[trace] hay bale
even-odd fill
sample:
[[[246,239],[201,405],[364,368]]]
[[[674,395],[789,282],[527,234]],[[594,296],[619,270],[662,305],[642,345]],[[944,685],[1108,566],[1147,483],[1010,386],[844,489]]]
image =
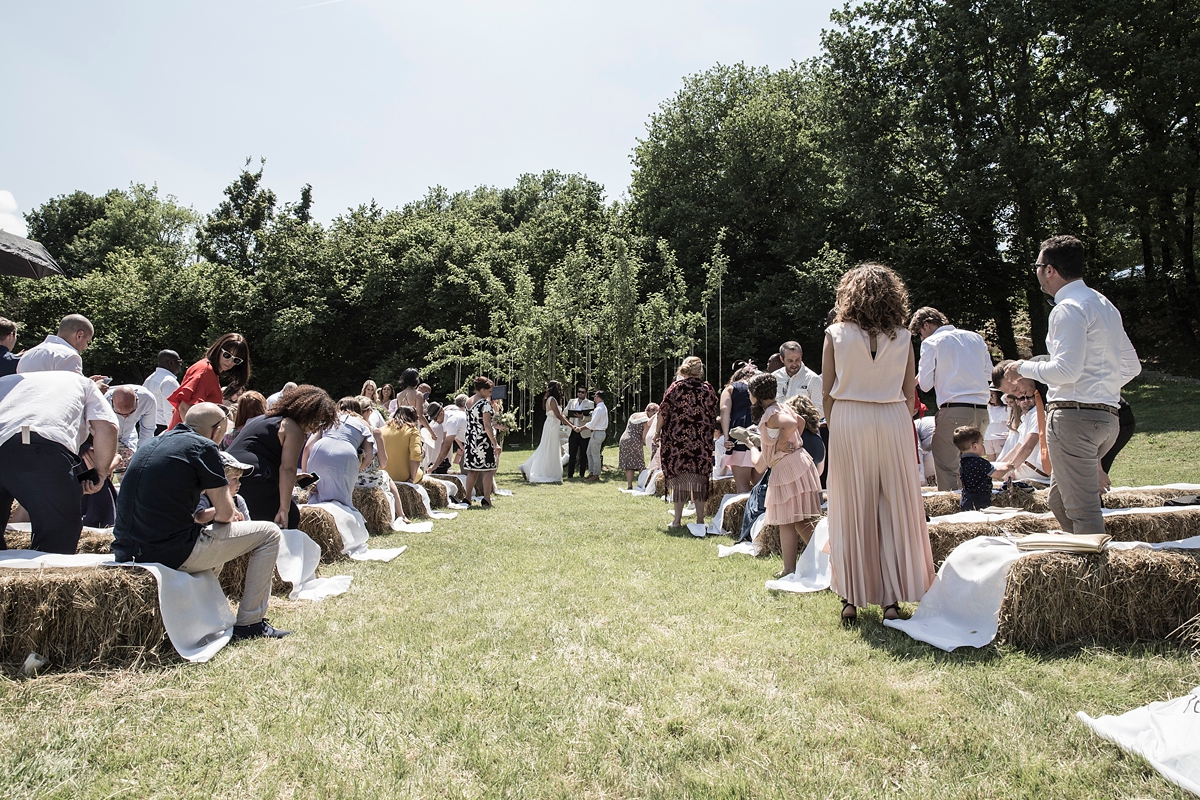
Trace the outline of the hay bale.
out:
[[[1132,489],[1111,491],[1102,496],[1103,507],[1111,509],[1143,507],[1147,508],[1164,506],[1166,501],[1189,494],[1195,494],[1191,491],[1175,489],[1160,488]]]
[[[746,497],[735,501],[733,501],[726,506],[724,518],[724,529],[736,538],[740,535],[747,502]]]
[[[1197,615],[1179,628],[1170,635],[1173,638],[1179,639],[1185,646],[1195,651],[1200,652],[1200,615]]]
[[[664,498],[667,496],[668,492],[665,476],[660,472],[655,479],[654,492],[654,496]]]
[[[419,484],[426,489],[430,499],[430,504],[433,509],[439,509],[446,508],[449,503],[449,493],[446,484],[427,475]]]
[[[1200,508],[1177,511],[1109,516],[1105,518],[1105,530],[1114,540],[1123,542],[1136,541],[1155,543],[1179,540],[1200,534]],[[1002,536],[1006,532],[1017,534],[1049,531],[1060,527],[1052,515],[1028,515],[987,523],[938,523],[929,525],[929,534],[935,565],[940,567],[952,550],[967,540],[980,536]]]
[[[725,478],[717,480],[710,480],[708,493],[705,504],[705,515],[706,519],[711,519],[717,512],[724,495],[736,493],[736,481],[732,478]]]
[[[423,501],[416,489],[409,485],[397,482],[396,487],[398,491],[404,516],[410,520],[424,518],[427,516]]]
[[[328,511],[314,506],[302,505],[300,509],[300,516],[299,529],[316,542],[321,548],[321,556],[320,563],[325,564],[345,559],[347,557],[343,553],[344,543],[332,516]]]
[[[31,651],[49,658],[51,670],[60,670],[87,667],[116,668],[148,663],[155,664],[179,660],[166,635],[159,608],[157,583],[153,575],[144,569],[129,567],[98,567],[73,569],[0,569],[0,662],[13,667],[19,666]]]
[[[930,517],[937,517],[957,513],[961,510],[960,505],[960,494],[956,492],[939,492],[934,494],[925,495],[923,499],[926,513]]]
[[[763,525],[760,529],[758,533],[754,538],[754,542],[759,546],[759,556],[774,555],[781,555],[781,547],[779,527],[776,525]],[[802,553],[803,546],[799,549]]]
[[[243,594],[246,573],[251,553],[246,553],[224,564],[218,575],[218,579],[227,598],[231,600],[240,600]],[[278,597],[286,597],[290,594],[294,587],[292,583],[283,580],[275,566],[273,574],[271,594]]]
[[[113,535],[111,532],[85,528],[81,535],[76,552],[82,554],[110,554],[112,550]],[[3,533],[7,549],[31,549],[31,534],[27,532],[8,529]]]
[[[391,525],[393,518],[387,490],[379,487],[356,487],[353,491],[352,498],[353,506],[363,515],[369,535],[375,536],[392,533]]]
[[[1043,649],[1074,643],[1126,644],[1167,638],[1200,613],[1200,551],[1110,550],[1097,554],[1037,553],[1021,558],[1010,567],[997,638],[997,642],[1027,649]]]
[[[298,505],[303,505],[309,503],[311,492],[311,487],[305,488],[296,488],[293,492],[293,498]]]

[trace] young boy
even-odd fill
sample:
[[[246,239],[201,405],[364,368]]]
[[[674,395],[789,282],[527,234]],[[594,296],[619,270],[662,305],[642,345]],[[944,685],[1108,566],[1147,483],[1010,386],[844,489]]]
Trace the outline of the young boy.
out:
[[[221,451],[220,456],[234,505],[237,513],[232,521],[250,520],[250,515],[245,500],[238,495],[240,487],[240,479],[243,474],[252,470],[252,466],[238,461],[225,451]],[[202,493],[193,517],[196,522],[202,525],[207,525],[213,522],[216,511],[207,495]]]
[[[959,427],[954,430],[952,439],[960,452],[959,478],[961,486],[960,509],[964,511],[982,509],[991,505],[992,489],[991,476],[995,467],[985,458],[984,440],[982,432],[975,427]]]

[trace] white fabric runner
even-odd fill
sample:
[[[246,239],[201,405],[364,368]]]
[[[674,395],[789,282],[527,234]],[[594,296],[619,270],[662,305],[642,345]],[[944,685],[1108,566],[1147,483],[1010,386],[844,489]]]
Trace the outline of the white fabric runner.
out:
[[[174,648],[186,660],[199,663],[207,662],[230,640],[235,616],[215,574],[211,571],[190,574],[170,569],[156,563],[116,564],[108,554],[89,554],[71,555],[47,554],[29,550],[0,551],[0,568],[74,568],[107,565],[145,569],[155,576],[158,585],[159,607],[167,634]]]
[[[433,522],[426,520],[419,522],[410,522],[406,523],[397,518],[391,524],[391,529],[396,532],[419,533],[427,533],[433,531]]]
[[[321,558],[320,546],[300,530],[282,529],[280,546],[277,557],[276,567],[282,580],[292,583],[293,588],[288,597],[292,600],[302,599],[316,601],[346,593],[352,581],[352,576],[335,576],[320,578],[315,575]]]
[[[1196,687],[1187,696],[1164,702],[1155,702],[1118,716],[1105,715],[1094,719],[1081,711],[1075,716],[1099,736],[1118,745],[1123,750],[1143,757],[1170,782],[1196,795],[1200,795],[1200,687]]]
[[[309,505],[328,511],[333,518],[343,541],[343,553],[352,559],[362,561],[380,561],[389,562],[405,551],[407,545],[399,548],[368,550],[367,543],[369,536],[364,519],[358,510],[333,501],[328,501]]]
[[[419,484],[403,481],[401,485],[405,485],[416,490],[422,501],[423,506],[427,515],[431,519],[442,519],[449,520],[457,517],[457,512],[448,512],[436,511],[432,508],[429,496],[427,490]]]
[[[809,543],[798,558],[796,572],[783,578],[766,582],[765,589],[775,591],[800,592],[818,592],[829,588],[831,583],[831,574],[830,557],[828,551],[829,533],[828,518],[822,518],[815,528]]]
[[[746,541],[731,545],[718,545],[718,558],[724,558],[731,555],[742,554],[757,557],[760,552],[760,548],[758,544],[752,541]]]
[[[717,511],[712,520],[713,527],[719,532],[726,532],[739,535],[740,531],[726,531],[724,524],[724,516],[727,507],[730,503],[749,498],[749,493],[742,493],[738,494],[728,494],[724,495]]]
[[[930,589],[921,600],[917,610],[909,620],[885,620],[884,625],[904,632],[913,638],[948,652],[962,646],[982,647],[991,642],[998,632],[999,614],[1005,591],[1008,571],[1016,559],[1033,554],[1020,552],[1012,540],[999,537],[978,537],[962,543],[947,557]],[[1151,544],[1140,542],[1109,543],[1110,549],[1200,549],[1200,536],[1183,540]],[[1144,511],[1137,509],[1120,509],[1125,512]]]

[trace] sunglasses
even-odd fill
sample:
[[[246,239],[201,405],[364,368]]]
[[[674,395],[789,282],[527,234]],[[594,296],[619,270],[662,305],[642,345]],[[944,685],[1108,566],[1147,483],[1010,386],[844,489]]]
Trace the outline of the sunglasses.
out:
[[[222,349],[221,356],[226,359],[231,360],[235,366],[243,363],[243,359],[239,357],[233,355],[227,350]]]
[[[1021,402],[1026,402],[1034,400],[1034,395],[1014,395],[1014,399]]]

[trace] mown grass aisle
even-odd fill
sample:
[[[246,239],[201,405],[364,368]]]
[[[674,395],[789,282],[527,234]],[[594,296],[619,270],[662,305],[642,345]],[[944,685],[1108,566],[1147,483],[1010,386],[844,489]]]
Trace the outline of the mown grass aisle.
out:
[[[947,655],[880,626],[877,609],[864,613],[858,628],[842,629],[833,595],[775,596],[762,589],[780,561],[715,557],[718,541],[666,534],[667,505],[618,493],[623,480],[534,487],[520,484],[514,468],[527,454],[508,451],[500,479],[516,496],[436,525],[433,533],[377,538],[375,546],[411,546],[392,564],[345,562],[323,572],[355,575],[349,594],[317,604],[272,601],[271,622],[297,632],[281,642],[253,642],[228,648],[209,666],[0,681],[3,795],[17,797],[1007,797],[1184,797],[1144,765],[1094,738],[1073,717],[1075,710],[1113,714],[1187,691],[1200,681],[1196,660],[1174,649],[1076,650],[1044,657],[992,649]]]

